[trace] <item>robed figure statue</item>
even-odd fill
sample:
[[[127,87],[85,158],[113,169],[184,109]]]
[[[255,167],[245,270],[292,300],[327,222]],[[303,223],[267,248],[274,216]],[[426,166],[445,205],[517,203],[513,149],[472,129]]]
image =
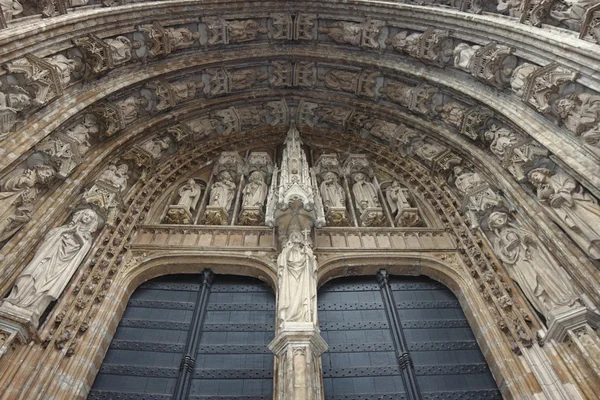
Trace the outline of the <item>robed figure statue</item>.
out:
[[[58,299],[91,247],[93,239],[92,234],[98,229],[98,216],[92,209],[85,209],[75,212],[70,223],[51,230],[31,261],[19,276],[9,296],[5,299],[5,303],[26,311],[30,316],[32,324],[37,327],[39,318],[51,302]]]
[[[279,292],[279,318],[284,322],[316,322],[317,303],[316,298],[316,282],[317,262],[307,238],[305,240],[300,232],[294,231],[290,235],[288,240],[278,258]]]
[[[366,175],[362,173],[356,173],[354,176],[354,180],[355,182],[352,188],[353,193],[355,197],[355,201],[356,207],[360,213],[364,212],[368,208],[379,208],[380,205],[378,197],[377,190],[374,184],[366,180]]]
[[[494,251],[496,255],[503,263],[507,270],[509,275],[520,287],[527,298],[536,310],[541,313],[547,318],[551,317],[550,312],[568,308],[577,301],[578,297],[565,274],[541,249],[533,235],[527,231],[510,224],[506,213],[497,211],[491,213],[488,218],[488,226],[496,235],[494,242]]]

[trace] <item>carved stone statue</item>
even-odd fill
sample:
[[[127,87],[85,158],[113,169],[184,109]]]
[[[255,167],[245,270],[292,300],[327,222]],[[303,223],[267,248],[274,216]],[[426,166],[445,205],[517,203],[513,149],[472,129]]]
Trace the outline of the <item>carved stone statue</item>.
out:
[[[157,137],[141,145],[141,148],[150,153],[153,158],[157,159],[161,158],[163,151],[169,148],[172,140],[168,135],[163,137]]]
[[[331,89],[336,90],[341,90],[353,93],[355,93],[357,89],[358,85],[359,73],[347,71],[337,70],[333,70],[324,75],[323,79],[325,86]]]
[[[348,44],[356,46],[361,46],[361,40],[362,24],[349,22],[339,21],[327,26],[320,26],[318,29],[318,33],[327,34],[333,42],[341,44]]]
[[[197,184],[194,179],[190,179],[187,183],[180,187],[178,191],[179,199],[177,205],[183,208],[191,213],[195,209],[200,198],[201,190],[201,185]]]
[[[33,326],[37,327],[39,318],[51,302],[58,299],[91,247],[93,239],[92,234],[98,229],[98,216],[92,209],[85,209],[75,212],[70,223],[51,230],[31,261],[19,276],[10,294],[3,302],[1,308],[14,308],[29,317]]]
[[[129,168],[127,164],[122,164],[118,166],[112,164],[107,167],[107,169],[101,173],[98,179],[109,183],[113,186],[117,188],[122,192],[126,189],[127,185],[128,177],[129,179],[128,172]]]
[[[136,98],[133,96],[131,96],[126,99],[116,103],[120,109],[122,114],[123,120],[125,124],[129,124],[133,122],[138,118],[139,112],[138,106],[145,107],[148,103],[144,97]]]
[[[345,192],[343,188],[339,182],[339,178],[336,173],[332,172],[328,172],[323,175],[323,180],[320,186],[320,191],[324,207],[326,212],[331,208],[345,208],[345,204],[346,196]]]
[[[171,83],[176,99],[176,103],[180,103],[189,100],[197,96],[196,95],[198,90],[202,90],[205,86],[204,82],[198,81],[193,81],[188,80],[184,81],[175,82]]]
[[[277,260],[280,292],[279,297],[279,318],[283,323],[290,322],[316,322],[317,312],[316,285],[316,274],[318,266],[308,239],[302,237],[301,232],[295,231],[290,234],[287,242]]]
[[[244,187],[243,192],[243,204],[244,208],[251,207],[262,207],[264,204],[267,195],[268,189],[267,185],[264,181],[264,175],[259,171],[255,171],[250,174],[249,183]]]
[[[577,135],[579,135],[592,128],[600,122],[600,96],[587,93],[583,93],[578,95],[568,95],[560,99],[556,103],[555,108],[558,115],[562,120],[566,128]]]
[[[61,82],[63,87],[67,87],[71,80],[71,74],[76,71],[82,69],[83,65],[80,59],[70,59],[60,54],[45,58],[45,60],[56,67],[59,73]]]
[[[91,146],[90,141],[90,137],[99,133],[99,129],[95,120],[90,116],[84,118],[80,123],[70,128],[65,131],[65,135],[71,139],[78,144],[78,150],[80,154],[84,154],[88,151]]]
[[[463,197],[463,207],[472,229],[479,227],[479,219],[491,210],[504,204],[504,199],[491,188],[487,182],[483,179],[479,173],[464,170],[461,166],[454,167],[455,181],[455,185],[457,189]]]
[[[487,141],[491,141],[490,146],[490,150],[502,161],[504,166],[514,175],[517,180],[521,182],[525,180],[525,169],[533,165],[537,158],[548,156],[548,151],[536,142],[528,139],[508,128],[493,125],[484,133],[484,137]]]
[[[550,9],[550,18],[559,26],[578,32],[581,30],[582,25],[587,9],[592,6],[598,4],[598,0],[569,0],[565,1],[559,1],[553,2],[552,6]]]
[[[428,62],[444,65],[452,58],[453,52],[453,41],[448,30],[437,29],[431,28],[422,33],[414,33],[410,34],[406,31],[400,32],[385,42],[392,46],[398,51],[404,52],[413,57]]]
[[[22,13],[23,11],[23,6],[16,0],[0,0],[0,8],[4,15],[5,21],[10,21],[13,17]]]
[[[578,74],[564,68],[555,63],[541,67],[528,63],[524,63],[514,69],[510,82],[512,90],[525,102],[533,106],[541,113],[547,113],[551,111],[551,106],[549,102],[552,94],[556,93],[560,94],[564,85],[575,80]]]
[[[26,223],[30,221],[34,203],[38,196],[39,192],[35,185],[43,185],[47,183],[55,176],[56,172],[53,168],[45,165],[40,165],[30,169],[26,169],[15,174],[10,175],[4,183],[0,192],[0,242],[7,240],[15,233]]]
[[[397,226],[407,227],[417,226],[421,221],[421,219],[417,208],[412,206],[411,205],[407,197],[408,189],[402,187],[398,181],[394,180],[390,186],[386,190],[386,199],[393,217]]]
[[[363,213],[368,208],[376,208],[380,207],[377,191],[374,184],[366,180],[366,175],[359,172],[354,175],[353,178],[355,182],[353,185],[352,190],[355,197],[355,204],[359,213]]]
[[[244,42],[249,41],[255,40],[259,34],[264,34],[268,33],[268,29],[261,26],[258,22],[251,20],[235,20],[227,21],[227,28],[229,36],[229,42],[234,43]]]
[[[459,130],[460,130],[462,125],[465,114],[469,108],[466,106],[457,102],[452,101],[443,105],[438,105],[435,109],[440,115],[441,119],[447,124]]]
[[[193,32],[186,28],[166,28],[165,30],[169,41],[173,49],[182,49],[187,48],[191,46],[200,38],[200,34],[196,32]]]
[[[116,38],[112,38],[104,39],[104,42],[110,46],[111,52],[112,57],[114,65],[122,64],[130,60],[132,56],[132,49],[138,49],[141,47],[141,43],[138,41],[132,41],[124,36],[117,36]]]
[[[545,254],[541,250],[534,236],[527,231],[508,223],[508,215],[503,212],[492,212],[488,218],[488,226],[495,233],[494,246],[494,251],[497,257],[503,262],[510,276],[520,287],[535,309],[548,318],[551,311],[571,306],[578,298],[569,280],[559,266]]]
[[[0,91],[0,139],[2,139],[4,135],[8,134],[17,121],[17,113],[23,110],[31,105],[32,100],[28,93],[23,89],[17,86],[14,86],[10,89],[8,89],[4,92]]]
[[[476,45],[470,45],[466,43],[461,43],[456,46],[453,51],[454,57],[454,67],[462,70],[499,88],[503,88],[509,83],[513,72],[517,64],[517,58],[512,54],[513,50],[507,46],[501,45],[491,42],[484,46]]]
[[[522,0],[497,0],[497,5],[496,10],[503,14],[506,14],[512,17],[519,17],[521,13],[520,10]]]
[[[245,69],[241,70],[237,70],[231,73],[231,90],[243,90],[248,89],[260,82],[264,82],[269,78],[269,74],[261,72],[255,69]]]
[[[212,184],[209,200],[209,205],[220,207],[227,212],[230,210],[235,193],[236,185],[230,173],[226,171],[221,171],[217,177],[217,181]]]
[[[528,178],[537,189],[537,196],[541,203],[549,212],[551,218],[565,230],[569,236],[589,254],[593,259],[600,259],[600,207],[597,201],[578,184],[572,177],[561,171],[554,173],[546,168],[537,168],[529,172]]]

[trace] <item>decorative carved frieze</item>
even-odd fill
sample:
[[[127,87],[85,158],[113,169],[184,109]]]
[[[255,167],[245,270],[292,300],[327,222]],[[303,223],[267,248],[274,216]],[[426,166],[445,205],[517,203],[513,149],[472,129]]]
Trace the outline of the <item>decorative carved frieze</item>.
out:
[[[250,69],[228,70],[224,68],[220,68],[207,71],[210,76],[210,81],[211,87],[210,91],[211,95],[218,95],[232,92],[233,91],[249,89],[254,86],[269,79],[269,74],[268,74],[257,69]]]
[[[193,120],[180,123],[167,128],[167,132],[172,135],[175,141],[180,144],[184,144],[190,146],[200,141],[214,133],[219,125],[219,121],[215,119],[207,117],[202,117]]]
[[[148,103],[144,97],[137,98],[132,95],[126,99],[114,103],[110,102],[103,102],[91,107],[91,113],[95,116],[100,128],[100,132],[107,137],[111,137],[133,122],[138,118],[140,111],[139,107],[145,107]]]
[[[396,81],[389,81],[385,86],[379,89],[379,92],[386,95],[390,100],[403,106],[414,112],[421,114],[431,115],[435,114],[435,107],[442,103],[442,95],[438,88],[425,83],[420,84],[416,86],[412,86]]]
[[[122,156],[123,160],[130,161],[138,168],[146,170],[153,169],[166,150],[171,146],[172,140],[170,136],[165,136],[161,137],[157,136],[157,137],[150,139],[141,144],[136,144]]]
[[[339,90],[349,92],[360,96],[373,97],[375,96],[375,88],[377,80],[381,75],[376,71],[367,71],[355,72],[340,70],[330,70],[322,78],[326,87],[333,90]]]

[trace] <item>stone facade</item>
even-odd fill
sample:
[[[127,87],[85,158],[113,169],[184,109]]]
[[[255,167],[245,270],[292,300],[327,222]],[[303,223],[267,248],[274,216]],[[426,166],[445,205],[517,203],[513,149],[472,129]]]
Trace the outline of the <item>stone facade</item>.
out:
[[[86,2],[45,1],[42,5],[0,0],[0,241],[0,289],[0,386],[6,388],[0,398],[85,398],[130,295],[138,284],[161,274],[191,272],[200,258],[217,273],[252,275],[269,282],[280,297],[276,338],[270,346],[276,357],[276,398],[289,399],[289,381],[308,399],[321,399],[320,356],[327,348],[316,323],[315,295],[319,284],[339,276],[374,273],[382,262],[391,274],[425,274],[445,284],[456,293],[505,398],[594,399],[600,386],[598,357],[600,225],[600,83],[594,66],[600,65],[598,2],[571,3],[523,1],[382,4],[357,0],[350,11],[347,3],[299,4],[292,9],[287,2],[250,3],[241,11],[221,2]],[[58,245],[71,256],[53,261],[47,275],[60,279],[43,288],[27,282],[46,276],[35,265],[44,265]],[[302,377],[286,366],[297,350],[311,366]],[[285,271],[301,266],[302,275],[292,276]],[[116,20],[115,14],[129,19],[130,25]]]

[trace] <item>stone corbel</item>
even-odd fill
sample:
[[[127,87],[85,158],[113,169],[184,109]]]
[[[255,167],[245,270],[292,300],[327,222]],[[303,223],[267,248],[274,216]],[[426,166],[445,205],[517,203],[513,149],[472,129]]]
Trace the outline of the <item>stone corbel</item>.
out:
[[[579,38],[584,40],[596,43],[600,43],[600,3],[587,9],[582,25],[580,33]]]

